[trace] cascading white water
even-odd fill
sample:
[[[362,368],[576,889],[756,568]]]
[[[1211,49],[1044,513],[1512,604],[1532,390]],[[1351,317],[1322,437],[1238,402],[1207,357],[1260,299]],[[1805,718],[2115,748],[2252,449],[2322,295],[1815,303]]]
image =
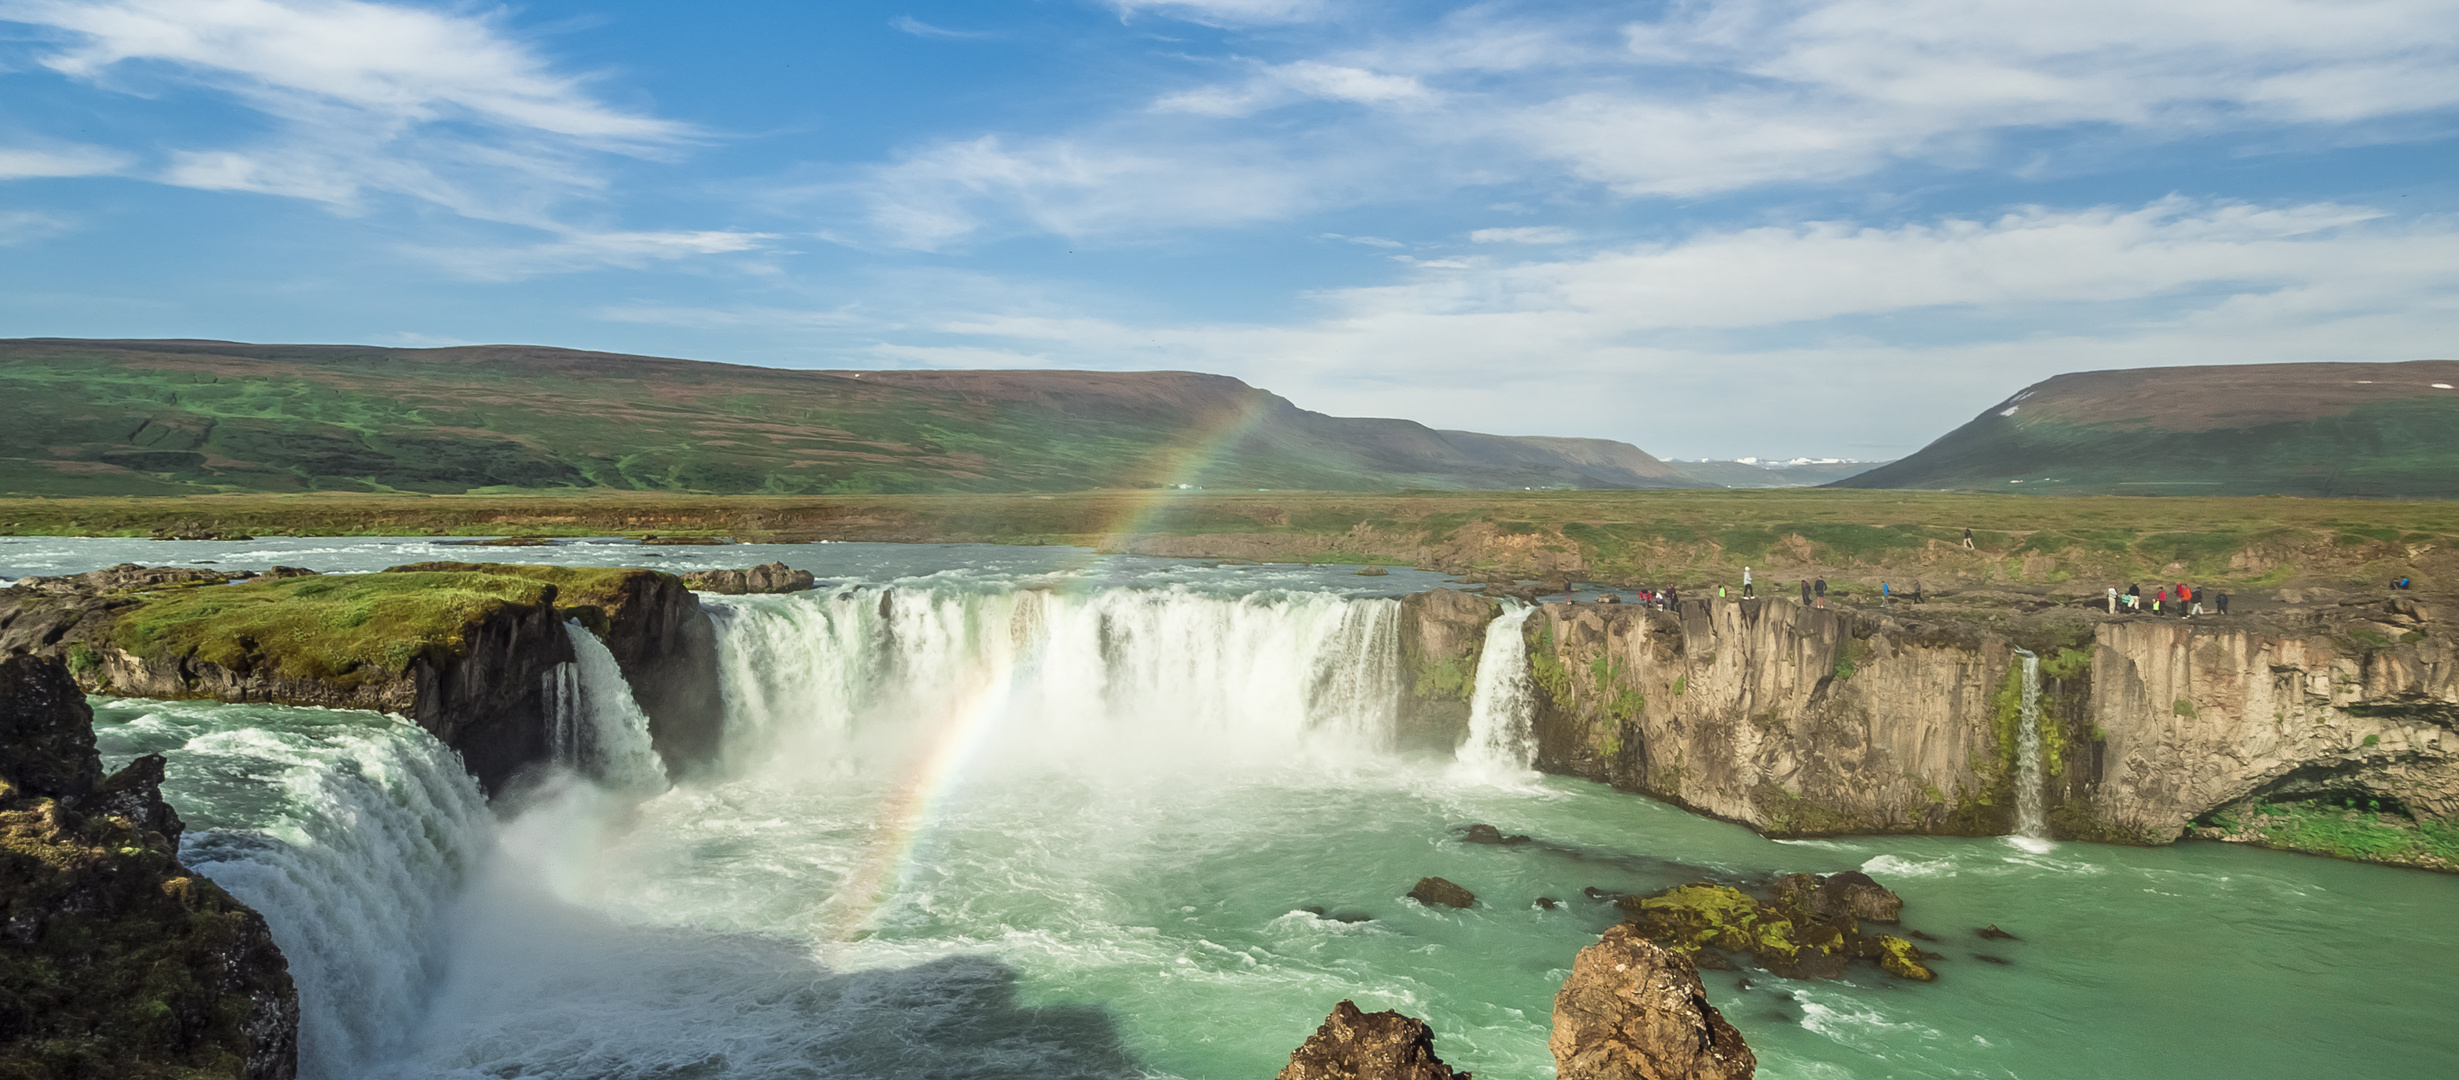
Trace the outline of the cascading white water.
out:
[[[662,762],[652,744],[648,718],[637,703],[616,659],[606,645],[576,620],[565,623],[576,661],[559,665],[546,675],[551,713],[550,740],[555,762],[619,792],[654,793],[669,785]]]
[[[340,1080],[358,1075],[361,1064],[411,1040],[431,993],[445,974],[446,914],[465,879],[491,844],[492,821],[483,798],[456,754],[413,725],[372,714],[259,706],[136,703],[145,712],[110,732],[107,749],[116,753],[169,752],[177,805],[191,826],[182,843],[182,859],[265,916],[297,987],[300,1007],[300,1075],[308,1080]]]
[[[991,759],[1012,764],[1069,763],[1091,758],[1279,761],[1301,751],[1341,754],[1383,749],[1391,742],[1398,699],[1398,602],[1303,592],[1222,597],[1182,589],[1117,589],[1085,594],[1029,590],[991,592],[949,588],[850,589],[782,597],[705,598],[717,620],[727,708],[727,755],[737,768],[767,763],[794,771],[859,769],[905,740],[898,728],[934,725],[997,744]],[[948,732],[911,731],[913,738],[936,739]]]
[[[2018,814],[2017,835],[2027,838],[2040,839],[2046,836],[2043,802],[2044,781],[2039,724],[2040,673],[2038,654],[2018,649],[2022,664],[2022,689],[2017,754],[2016,798]]]
[[[1536,609],[1509,600],[1505,610],[1488,624],[1473,687],[1468,735],[1456,754],[1462,765],[1483,775],[1495,777],[1519,776],[1531,770],[1535,750],[1532,726],[1535,700],[1523,633],[1524,624]]]

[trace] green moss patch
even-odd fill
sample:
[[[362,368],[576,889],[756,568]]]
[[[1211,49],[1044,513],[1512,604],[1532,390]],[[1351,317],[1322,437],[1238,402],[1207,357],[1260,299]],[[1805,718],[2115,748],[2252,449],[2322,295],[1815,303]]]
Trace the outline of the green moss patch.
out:
[[[396,675],[418,656],[457,656],[466,646],[465,635],[490,613],[505,606],[541,606],[556,596],[550,583],[513,575],[464,572],[316,576],[159,594],[122,613],[112,631],[114,645],[146,658],[190,656],[241,674],[271,672],[294,678],[325,680],[347,689],[369,678]]]

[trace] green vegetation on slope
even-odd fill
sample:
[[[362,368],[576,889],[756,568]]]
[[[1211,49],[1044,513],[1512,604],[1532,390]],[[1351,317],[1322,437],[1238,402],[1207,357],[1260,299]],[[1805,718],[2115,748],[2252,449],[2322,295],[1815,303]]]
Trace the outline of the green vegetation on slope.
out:
[[[1901,460],[1837,482],[1836,487],[1987,490],[2032,494],[2291,495],[2308,497],[2459,498],[2459,391],[2443,389],[2459,379],[2459,362],[2418,361],[2399,364],[2305,364],[2156,369],[2062,375],[2035,385]]]
[[[757,494],[1055,491],[1176,485],[1367,490],[1401,487],[1686,486],[1692,484],[1631,446],[1579,440],[1520,440],[1433,431],[1406,421],[1328,418],[1227,377],[1174,372],[821,372],[509,346],[420,350],[195,342],[33,340],[0,341],[0,492],[33,495],[149,495],[210,492],[425,492],[586,489]]]

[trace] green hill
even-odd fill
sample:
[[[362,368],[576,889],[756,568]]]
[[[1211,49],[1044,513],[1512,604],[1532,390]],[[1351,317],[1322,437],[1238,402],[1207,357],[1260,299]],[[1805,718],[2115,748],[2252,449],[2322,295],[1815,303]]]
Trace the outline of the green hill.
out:
[[[604,489],[741,494],[1055,491],[1185,484],[1208,487],[1340,490],[1703,487],[1633,446],[1608,440],[1505,437],[1431,429],[1411,421],[1326,417],[1228,377],[1178,372],[788,370],[523,346],[422,349],[214,342],[0,339],[0,492],[30,495],[141,495],[214,492],[363,491],[457,492]]]
[[[2086,493],[2401,498],[2459,498],[2459,361],[2425,360],[2390,364],[2341,363],[2178,367],[2067,374],[2031,386],[1904,459],[1834,483],[1831,487]]]

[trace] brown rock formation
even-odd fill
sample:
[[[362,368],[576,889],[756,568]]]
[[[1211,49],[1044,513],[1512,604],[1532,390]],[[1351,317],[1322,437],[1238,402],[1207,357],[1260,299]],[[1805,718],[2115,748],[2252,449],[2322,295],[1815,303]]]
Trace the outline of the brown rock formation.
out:
[[[1472,891],[1440,877],[1426,877],[1420,879],[1407,896],[1426,906],[1441,906],[1462,909],[1474,906],[1476,899]]]
[[[1393,1011],[1365,1014],[1350,1000],[1341,1001],[1323,1024],[1292,1054],[1290,1062],[1278,1075],[1278,1080],[1470,1080],[1471,1073],[1453,1071],[1433,1053],[1431,1029],[1424,1022]]]
[[[0,1075],[31,1080],[106,1077],[151,1080],[211,1076],[288,1080],[296,1074],[298,1006],[286,965],[262,918],[177,860],[178,817],[159,797],[163,758],[150,755],[105,779],[94,751],[91,711],[59,658],[18,655],[0,661]]]
[[[1891,612],[1806,608],[1789,600],[1692,601],[1679,616],[1627,606],[1550,603],[1528,622],[1540,769],[1606,781],[1782,836],[1908,832],[1982,836],[2012,832],[2023,646],[2040,654],[2044,800],[2053,837],[2165,844],[2214,814],[2229,820],[2202,835],[2265,843],[2265,808],[2282,801],[2332,798],[2383,809],[2403,824],[2459,821],[2459,669],[2428,605],[2397,598],[2218,620],[2103,615],[2063,609],[2030,616],[1899,608]],[[2459,862],[2422,844],[2383,860],[2458,870]]]
[[[1903,902],[1900,896],[1859,871],[1846,871],[1833,875],[1790,874],[1776,880],[1775,889],[1779,903],[1798,907],[1820,918],[1848,917],[1853,919],[1891,923],[1900,921]]]
[[[808,590],[815,586],[817,580],[809,571],[794,569],[781,562],[773,562],[746,569],[723,569],[686,572],[680,575],[685,584],[693,590],[731,595],[787,593]]]
[[[1581,951],[1555,1003],[1551,1046],[1561,1080],[1746,1080],[1755,1074],[1756,1060],[1740,1035],[1708,1000],[1693,963],[1639,935],[1627,923],[1608,929],[1600,941]]]

